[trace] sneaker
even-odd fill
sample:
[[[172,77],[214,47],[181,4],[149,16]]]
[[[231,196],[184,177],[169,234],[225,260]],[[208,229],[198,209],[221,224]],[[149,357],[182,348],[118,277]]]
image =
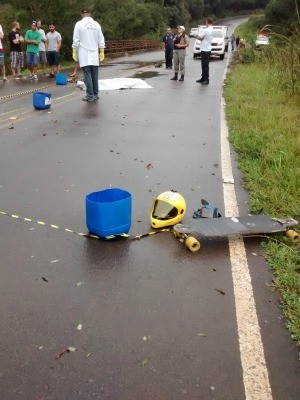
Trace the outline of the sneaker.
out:
[[[33,79],[35,80],[39,80],[38,79],[37,75],[34,75]]]
[[[203,85],[209,85],[209,81],[207,80],[205,80],[200,83]]]
[[[54,78],[54,74],[51,73],[46,77],[50,78]]]
[[[99,96],[97,95],[95,95],[94,98],[94,100],[99,100]]]
[[[196,80],[197,83],[202,83],[203,81],[202,77],[201,79]]]
[[[34,74],[30,74],[28,78],[29,79],[31,80],[34,79]]]
[[[7,80],[7,78],[5,77],[3,77],[3,82],[6,82]]]
[[[88,97],[84,97],[83,96],[82,101],[90,102],[94,102],[96,100],[94,98]]]

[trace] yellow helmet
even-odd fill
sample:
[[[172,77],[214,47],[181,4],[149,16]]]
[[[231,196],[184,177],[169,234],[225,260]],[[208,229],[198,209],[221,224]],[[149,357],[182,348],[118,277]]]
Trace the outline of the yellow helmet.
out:
[[[184,199],[180,194],[175,191],[166,191],[158,196],[154,201],[152,207],[150,217],[151,226],[154,228],[161,228],[174,225],[180,223],[185,213],[186,209],[186,203]]]

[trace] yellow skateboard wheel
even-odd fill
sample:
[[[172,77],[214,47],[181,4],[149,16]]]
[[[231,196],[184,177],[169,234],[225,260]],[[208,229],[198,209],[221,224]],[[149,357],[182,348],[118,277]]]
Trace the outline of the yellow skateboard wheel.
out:
[[[286,235],[291,241],[295,243],[299,243],[300,242],[300,238],[298,233],[294,230],[290,229],[286,231]]]
[[[194,238],[195,237],[190,236],[185,240],[185,244],[188,248],[189,250],[193,252],[197,252],[200,248],[200,244],[199,241]]]

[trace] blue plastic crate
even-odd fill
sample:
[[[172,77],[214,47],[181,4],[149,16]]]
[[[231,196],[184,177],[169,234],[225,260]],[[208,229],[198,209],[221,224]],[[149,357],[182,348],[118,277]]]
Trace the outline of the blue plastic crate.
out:
[[[101,237],[106,237],[112,235],[117,235],[129,232],[131,225],[131,218],[132,198],[130,193],[124,190],[117,188],[112,188],[96,192],[91,193],[86,196],[86,224],[89,231],[91,233]]]
[[[51,105],[51,94],[46,93],[42,92],[34,92],[33,95],[33,104],[34,108],[39,109],[49,109]]]
[[[59,73],[57,74],[56,75],[56,85],[66,85],[67,83],[67,75],[63,73]]]

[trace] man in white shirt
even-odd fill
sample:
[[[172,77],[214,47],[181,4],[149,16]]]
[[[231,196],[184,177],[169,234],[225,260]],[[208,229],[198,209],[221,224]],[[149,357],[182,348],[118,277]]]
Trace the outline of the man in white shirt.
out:
[[[201,52],[201,60],[202,74],[201,79],[197,80],[196,82],[204,85],[208,85],[209,83],[209,66],[211,49],[211,45],[213,37],[213,29],[212,24],[213,22],[211,18],[207,18],[205,22],[206,26],[205,28],[201,30],[198,34],[197,39],[201,40],[200,48]]]
[[[46,38],[45,32],[42,28],[42,24],[41,20],[37,20],[37,29],[41,35],[41,41],[39,44],[39,63],[40,63],[42,67],[42,71],[43,75],[46,75],[46,69],[45,69],[47,61],[46,52],[46,46],[45,48]]]
[[[98,74],[99,60],[103,62],[104,56],[105,40],[100,25],[91,17],[91,13],[88,8],[84,8],[81,12],[82,20],[77,22],[74,28],[72,49],[73,47],[73,58],[75,62],[78,62],[83,71],[86,88],[86,96],[81,100],[91,102],[99,99],[98,92]],[[100,54],[98,53],[100,48]]]

